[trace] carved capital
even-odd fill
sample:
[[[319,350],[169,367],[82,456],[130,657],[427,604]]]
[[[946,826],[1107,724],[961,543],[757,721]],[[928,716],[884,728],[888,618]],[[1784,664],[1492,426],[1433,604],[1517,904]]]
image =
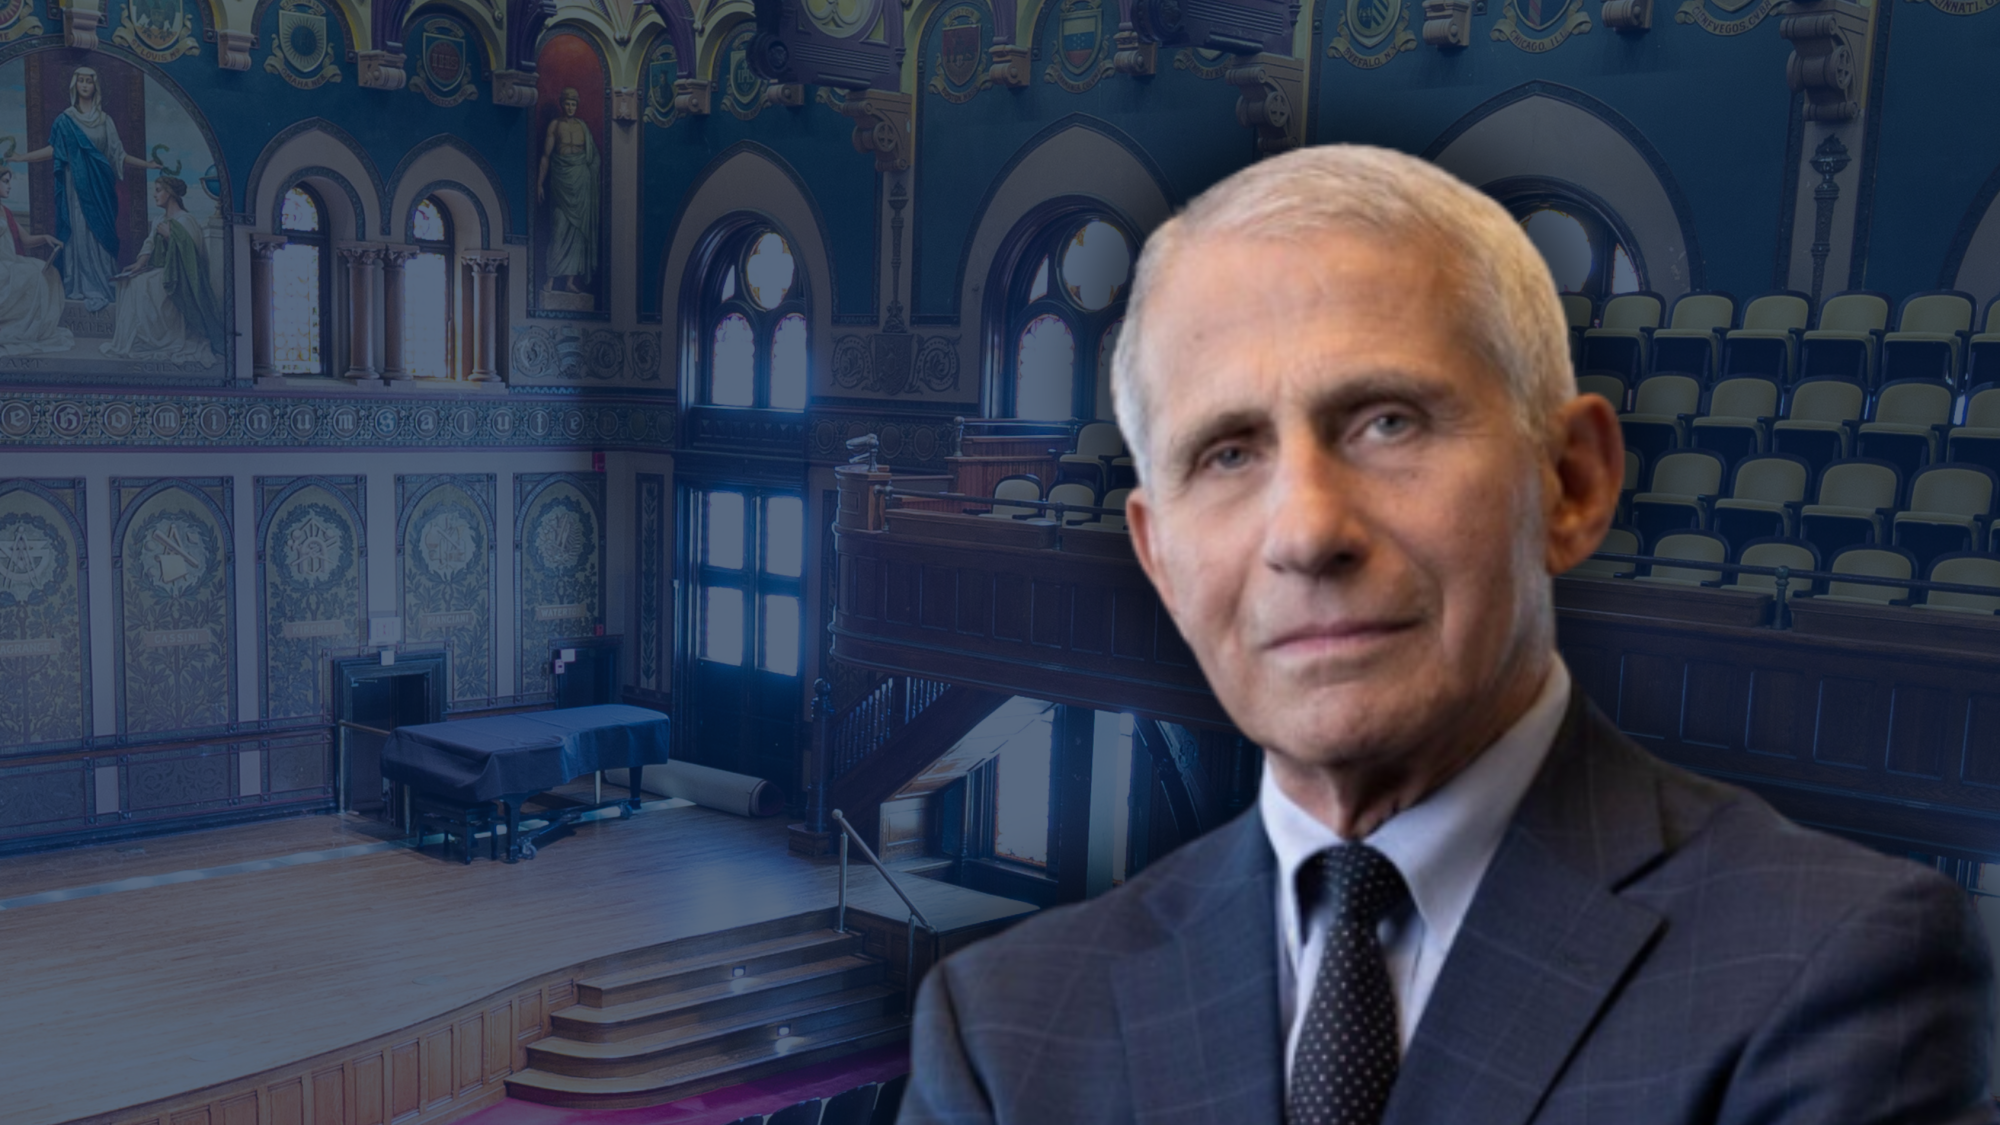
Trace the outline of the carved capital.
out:
[[[537,96],[536,78],[534,74],[515,70],[497,70],[492,72],[492,99],[494,104],[514,108],[528,108],[535,104]]]
[[[1600,12],[1605,26],[1621,31],[1642,32],[1649,30],[1652,25],[1652,0],[1606,0]]]
[[[1296,110],[1302,103],[1302,67],[1298,61],[1260,54],[1252,65],[1232,67],[1224,75],[1224,80],[1240,90],[1236,111],[1239,124],[1256,132],[1258,151],[1268,154],[1289,150],[1302,144],[1303,118]]]
[[[356,269],[373,265],[381,260],[384,247],[378,244],[366,243],[340,243],[336,248],[342,260],[348,263],[350,267]]]
[[[251,32],[232,29],[221,29],[216,32],[217,64],[220,69],[235,71],[247,71],[251,65],[251,53],[257,44],[257,37]]]
[[[96,30],[103,21],[103,13],[92,9],[77,7],[64,8],[64,45],[72,49],[91,50],[101,45]]]
[[[906,171],[911,165],[912,136],[910,129],[911,96],[899,93],[876,90],[852,93],[842,97],[823,87],[819,96],[823,103],[855,121],[851,141],[857,152],[874,154],[876,169],[881,172]]]
[[[405,245],[390,245],[382,248],[380,254],[386,270],[393,272],[400,272],[409,260],[424,252],[420,247]]]
[[[712,100],[711,95],[712,83],[706,80],[692,79],[677,79],[674,84],[675,96],[673,105],[681,113],[692,115],[708,115],[711,111]]]
[[[1469,21],[1471,6],[1470,0],[1424,0],[1423,6],[1424,22],[1422,28],[1422,39],[1427,45],[1444,50],[1460,49],[1469,45]]]
[[[794,108],[804,106],[804,87],[802,83],[774,83],[767,86],[764,96],[764,106]]]
[[[270,261],[277,251],[288,243],[288,238],[283,235],[276,235],[253,231],[250,236],[250,247],[253,259],[266,262]]]
[[[635,123],[639,118],[640,109],[638,91],[633,87],[611,89],[611,111],[613,121],[621,123]]]
[[[510,255],[505,251],[480,250],[463,252],[460,256],[460,261],[479,275],[496,275],[506,267]]]
[[[1793,43],[1793,52],[1787,59],[1786,77],[1792,91],[1806,95],[1805,120],[1834,122],[1851,120],[1859,110],[1855,93],[1856,63],[1849,36],[1851,20],[1843,20],[1842,5],[1835,0],[1794,0],[1789,12],[1780,22],[1780,35]],[[1865,35],[1866,16],[1860,18],[1861,30]]]
[[[365,88],[388,90],[402,90],[407,82],[407,74],[404,68],[406,60],[404,53],[382,50],[359,51],[356,56],[359,85]]]
[[[1019,45],[994,43],[988,51],[992,61],[989,71],[990,78],[995,85],[1019,88],[1027,88],[1031,82],[1029,48]]]
[[[1156,73],[1158,44],[1144,41],[1136,30],[1126,29],[1116,33],[1113,40],[1114,48],[1113,65],[1117,72],[1135,77],[1150,76]]]

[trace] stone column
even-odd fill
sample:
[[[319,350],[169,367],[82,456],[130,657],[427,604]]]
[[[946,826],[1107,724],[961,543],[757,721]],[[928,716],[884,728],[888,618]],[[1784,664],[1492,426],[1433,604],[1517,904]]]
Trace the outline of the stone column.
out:
[[[374,365],[374,345],[376,337],[377,311],[375,276],[380,264],[381,249],[378,245],[364,244],[342,244],[338,250],[346,265],[349,287],[349,365],[343,377],[356,383],[376,380],[380,375]]]
[[[497,367],[498,348],[501,344],[499,334],[498,280],[508,261],[505,251],[475,251],[464,254],[463,260],[471,268],[475,285],[472,364],[468,379],[473,382],[492,382],[498,380]]]
[[[275,375],[274,343],[272,332],[274,294],[273,257],[288,241],[286,237],[253,232],[250,241],[252,258],[251,271],[252,372],[255,379],[262,380]]]
[[[389,246],[382,251],[383,287],[384,358],[382,376],[388,382],[407,381],[413,377],[404,369],[405,264],[422,251],[410,246]]]

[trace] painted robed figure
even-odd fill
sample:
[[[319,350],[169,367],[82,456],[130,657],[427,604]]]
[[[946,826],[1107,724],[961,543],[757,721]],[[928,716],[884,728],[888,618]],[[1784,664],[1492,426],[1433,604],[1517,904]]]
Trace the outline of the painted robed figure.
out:
[[[101,347],[104,355],[119,359],[211,364],[223,347],[223,318],[209,283],[210,265],[202,227],[184,207],[187,184],[176,176],[158,176],[153,187],[154,201],[165,213],[131,267],[114,276],[119,292],[112,340]]]
[[[64,244],[55,236],[24,233],[6,201],[12,193],[14,172],[0,166],[0,215],[5,217],[6,231],[0,234],[0,356],[27,355],[70,350],[74,343],[72,332],[59,325],[64,306],[63,280],[48,263],[30,253],[46,247],[53,254],[61,252]]]
[[[591,293],[598,262],[599,247],[600,157],[588,124],[576,115],[581,99],[575,87],[565,87],[560,94],[561,115],[549,123],[537,178],[536,200],[549,206],[551,239],[547,260],[550,291],[562,293]]]

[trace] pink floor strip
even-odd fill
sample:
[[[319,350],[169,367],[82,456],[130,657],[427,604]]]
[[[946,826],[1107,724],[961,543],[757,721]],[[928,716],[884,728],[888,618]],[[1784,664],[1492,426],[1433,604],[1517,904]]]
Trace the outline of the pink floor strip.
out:
[[[862,1052],[659,1106],[610,1110],[596,1110],[553,1107],[511,1098],[461,1120],[461,1125],[726,1125],[744,1116],[771,1112],[814,1097],[829,1097],[859,1085],[886,1080],[909,1072],[908,1046],[890,1046]]]

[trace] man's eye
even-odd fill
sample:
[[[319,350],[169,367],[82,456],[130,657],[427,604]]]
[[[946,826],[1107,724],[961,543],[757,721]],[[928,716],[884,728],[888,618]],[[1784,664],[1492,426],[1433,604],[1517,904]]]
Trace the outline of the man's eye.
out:
[[[1209,466],[1226,471],[1242,468],[1249,462],[1249,452],[1240,445],[1226,445],[1217,448],[1210,453],[1206,459]]]
[[[1379,438],[1392,439],[1404,437],[1416,428],[1416,420],[1405,412],[1386,412],[1370,418],[1366,425],[1367,436]]]

